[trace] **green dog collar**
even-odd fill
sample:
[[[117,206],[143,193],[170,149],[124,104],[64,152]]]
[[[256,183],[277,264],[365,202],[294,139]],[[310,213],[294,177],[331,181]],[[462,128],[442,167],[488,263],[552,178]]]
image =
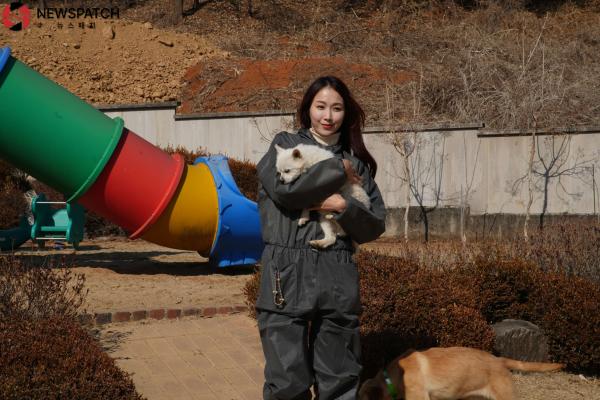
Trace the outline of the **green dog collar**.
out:
[[[389,394],[392,398],[393,400],[397,400],[398,393],[389,376],[386,369],[384,368],[383,370],[383,374],[385,379],[386,387]]]

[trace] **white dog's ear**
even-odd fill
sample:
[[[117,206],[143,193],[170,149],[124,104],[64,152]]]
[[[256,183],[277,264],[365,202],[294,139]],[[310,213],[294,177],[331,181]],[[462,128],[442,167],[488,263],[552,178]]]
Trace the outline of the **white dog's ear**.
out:
[[[294,149],[292,153],[293,158],[299,159],[297,158],[302,158],[302,155],[299,149]]]
[[[274,145],[276,146],[274,146],[278,154],[285,149],[283,149],[283,148],[276,144]]]

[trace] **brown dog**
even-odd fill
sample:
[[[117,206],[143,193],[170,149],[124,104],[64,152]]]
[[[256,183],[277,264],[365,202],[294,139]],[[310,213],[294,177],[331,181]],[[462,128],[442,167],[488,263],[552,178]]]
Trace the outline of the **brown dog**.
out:
[[[561,364],[525,362],[494,356],[481,350],[459,347],[432,348],[422,352],[408,352],[392,361],[385,370],[379,371],[375,377],[364,382],[359,392],[359,400],[393,400],[397,399],[414,400],[457,400],[471,397],[495,400],[513,400],[513,388],[510,370],[533,372],[543,372],[559,370],[565,366]]]

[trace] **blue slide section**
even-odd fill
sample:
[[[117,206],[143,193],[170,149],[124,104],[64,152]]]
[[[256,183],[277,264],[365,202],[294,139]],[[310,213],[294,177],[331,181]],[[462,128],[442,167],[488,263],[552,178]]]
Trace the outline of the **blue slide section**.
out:
[[[22,217],[19,226],[17,227],[5,230],[0,230],[0,251],[8,251],[13,250],[17,248],[30,239],[30,232],[31,228],[28,222],[26,217]]]
[[[260,222],[257,203],[249,200],[240,192],[231,173],[226,156],[212,156],[208,157],[201,157],[195,160],[195,164],[202,163],[208,166],[212,174],[217,191],[219,212],[219,223],[216,235],[210,254],[211,264],[220,267],[254,264],[259,261],[264,247],[262,240]]]

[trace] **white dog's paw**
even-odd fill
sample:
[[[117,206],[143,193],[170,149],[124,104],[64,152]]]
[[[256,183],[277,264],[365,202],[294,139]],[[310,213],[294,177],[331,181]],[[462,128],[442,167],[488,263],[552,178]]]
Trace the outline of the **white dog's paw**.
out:
[[[310,240],[309,243],[312,246],[316,248],[323,248],[322,241],[323,240]]]
[[[333,241],[325,239],[323,239],[313,240],[309,241],[309,244],[314,247],[324,249],[330,246],[334,243],[335,243],[335,238]]]
[[[299,218],[298,222],[298,226],[303,226],[311,219],[304,217],[300,218]]]

